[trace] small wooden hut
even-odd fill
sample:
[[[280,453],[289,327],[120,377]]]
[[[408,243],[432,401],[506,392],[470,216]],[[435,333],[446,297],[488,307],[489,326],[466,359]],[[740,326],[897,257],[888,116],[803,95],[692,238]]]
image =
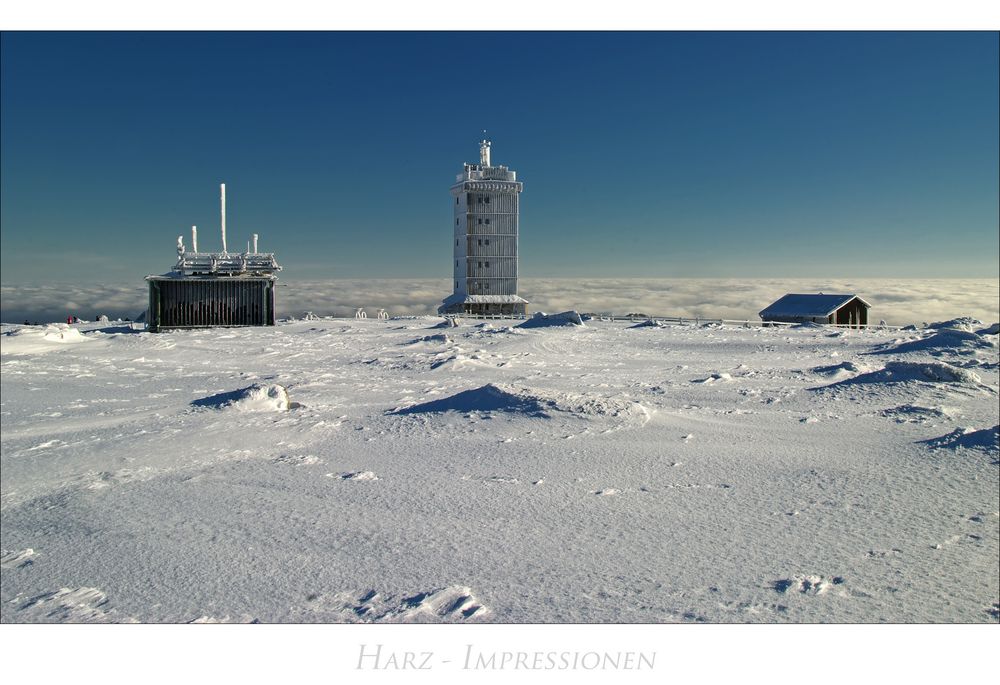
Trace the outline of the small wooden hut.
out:
[[[768,322],[805,323],[833,324],[855,326],[866,326],[869,320],[868,311],[872,306],[856,294],[787,294],[758,313],[762,320]]]

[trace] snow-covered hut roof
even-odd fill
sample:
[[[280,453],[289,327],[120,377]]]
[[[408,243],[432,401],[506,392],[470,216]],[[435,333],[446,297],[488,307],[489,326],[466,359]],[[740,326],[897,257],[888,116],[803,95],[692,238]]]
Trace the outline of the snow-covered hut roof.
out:
[[[824,317],[828,316],[852,300],[856,298],[870,309],[871,305],[855,294],[820,294],[786,294],[763,310],[759,314],[761,318],[770,317]]]

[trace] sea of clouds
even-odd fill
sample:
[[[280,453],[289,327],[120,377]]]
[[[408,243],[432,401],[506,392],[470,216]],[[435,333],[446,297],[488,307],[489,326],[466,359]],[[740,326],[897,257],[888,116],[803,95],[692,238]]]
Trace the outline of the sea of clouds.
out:
[[[638,311],[649,315],[759,320],[758,312],[785,293],[856,293],[872,304],[871,321],[899,325],[945,320],[968,315],[990,324],[1000,319],[1000,279],[857,279],[837,280],[805,279],[571,279],[522,278],[519,293],[530,301],[529,311],[555,312],[573,309],[582,312],[624,314]],[[318,315],[353,316],[357,307],[364,307],[371,317],[381,307],[393,315],[433,314],[441,300],[452,291],[450,279],[333,279],[318,281],[279,281],[276,297],[279,317],[301,317],[306,311]],[[124,285],[0,285],[0,320],[6,323],[65,321],[70,314],[89,321],[104,313],[111,318],[137,318],[146,308],[147,288],[143,283]]]

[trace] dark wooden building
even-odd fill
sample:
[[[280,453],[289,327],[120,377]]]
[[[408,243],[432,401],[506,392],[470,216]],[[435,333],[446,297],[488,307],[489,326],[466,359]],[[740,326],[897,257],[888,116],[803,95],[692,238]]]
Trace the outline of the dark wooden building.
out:
[[[856,294],[819,294],[787,294],[761,311],[759,315],[763,321],[772,322],[833,324],[855,326],[866,326],[869,320],[868,311],[872,306]]]
[[[150,331],[155,332],[164,329],[239,326],[262,326],[275,324],[274,296],[275,278],[264,276],[196,276],[176,277],[164,276],[149,276],[149,300],[147,320]]]

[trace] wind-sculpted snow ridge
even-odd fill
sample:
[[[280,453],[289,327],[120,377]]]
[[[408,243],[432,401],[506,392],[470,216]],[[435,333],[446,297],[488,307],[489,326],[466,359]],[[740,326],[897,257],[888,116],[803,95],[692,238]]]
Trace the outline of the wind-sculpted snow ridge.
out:
[[[537,312],[531,318],[517,326],[519,328],[537,328],[563,326],[583,326],[585,325],[580,314],[573,310],[567,311],[555,314],[547,314],[543,312]]]
[[[924,441],[923,443],[934,449],[967,449],[983,451],[989,454],[997,455],[1000,450],[1000,424],[979,430],[967,427],[958,428],[951,432],[940,437]]]
[[[941,328],[931,335],[927,337],[914,340],[902,341],[886,344],[870,354],[897,354],[919,352],[923,352],[938,356],[945,353],[952,352],[960,353],[978,349],[992,350],[997,348],[996,342],[982,336],[978,333],[959,328]]]
[[[988,327],[975,331],[980,335],[996,335],[1000,334],[1000,323],[994,323]]]
[[[479,602],[468,587],[451,586],[404,596],[383,594],[373,590],[357,594],[349,593],[340,593],[325,601],[320,597],[315,598],[317,614],[330,613],[337,622],[352,623],[458,623],[481,620],[491,614],[490,609]]]
[[[523,388],[505,384],[488,384],[480,387],[460,392],[447,397],[398,409],[389,413],[398,415],[453,412],[465,413],[480,412],[502,412],[549,419],[556,413],[569,414],[581,417],[618,417],[649,418],[646,409],[640,404],[624,398],[588,396]]]
[[[29,548],[22,550],[0,550],[0,568],[17,568],[29,566],[33,563],[32,557],[37,556],[33,549]]]
[[[290,402],[287,391],[283,386],[276,384],[265,385],[255,384],[246,388],[218,394],[195,400],[191,404],[198,407],[208,407],[218,409],[231,409],[244,412],[285,411],[298,407],[298,403]]]
[[[942,383],[970,386],[978,386],[982,383],[979,375],[971,371],[941,362],[897,362],[888,362],[884,368],[831,384],[823,387],[830,388],[841,386],[872,384],[889,384],[913,382]]]
[[[90,587],[81,587],[75,589],[63,588],[57,591],[45,593],[32,598],[20,605],[15,616],[16,622],[49,623],[133,623],[135,619],[118,617],[108,607],[108,600],[106,594],[98,589]]]

